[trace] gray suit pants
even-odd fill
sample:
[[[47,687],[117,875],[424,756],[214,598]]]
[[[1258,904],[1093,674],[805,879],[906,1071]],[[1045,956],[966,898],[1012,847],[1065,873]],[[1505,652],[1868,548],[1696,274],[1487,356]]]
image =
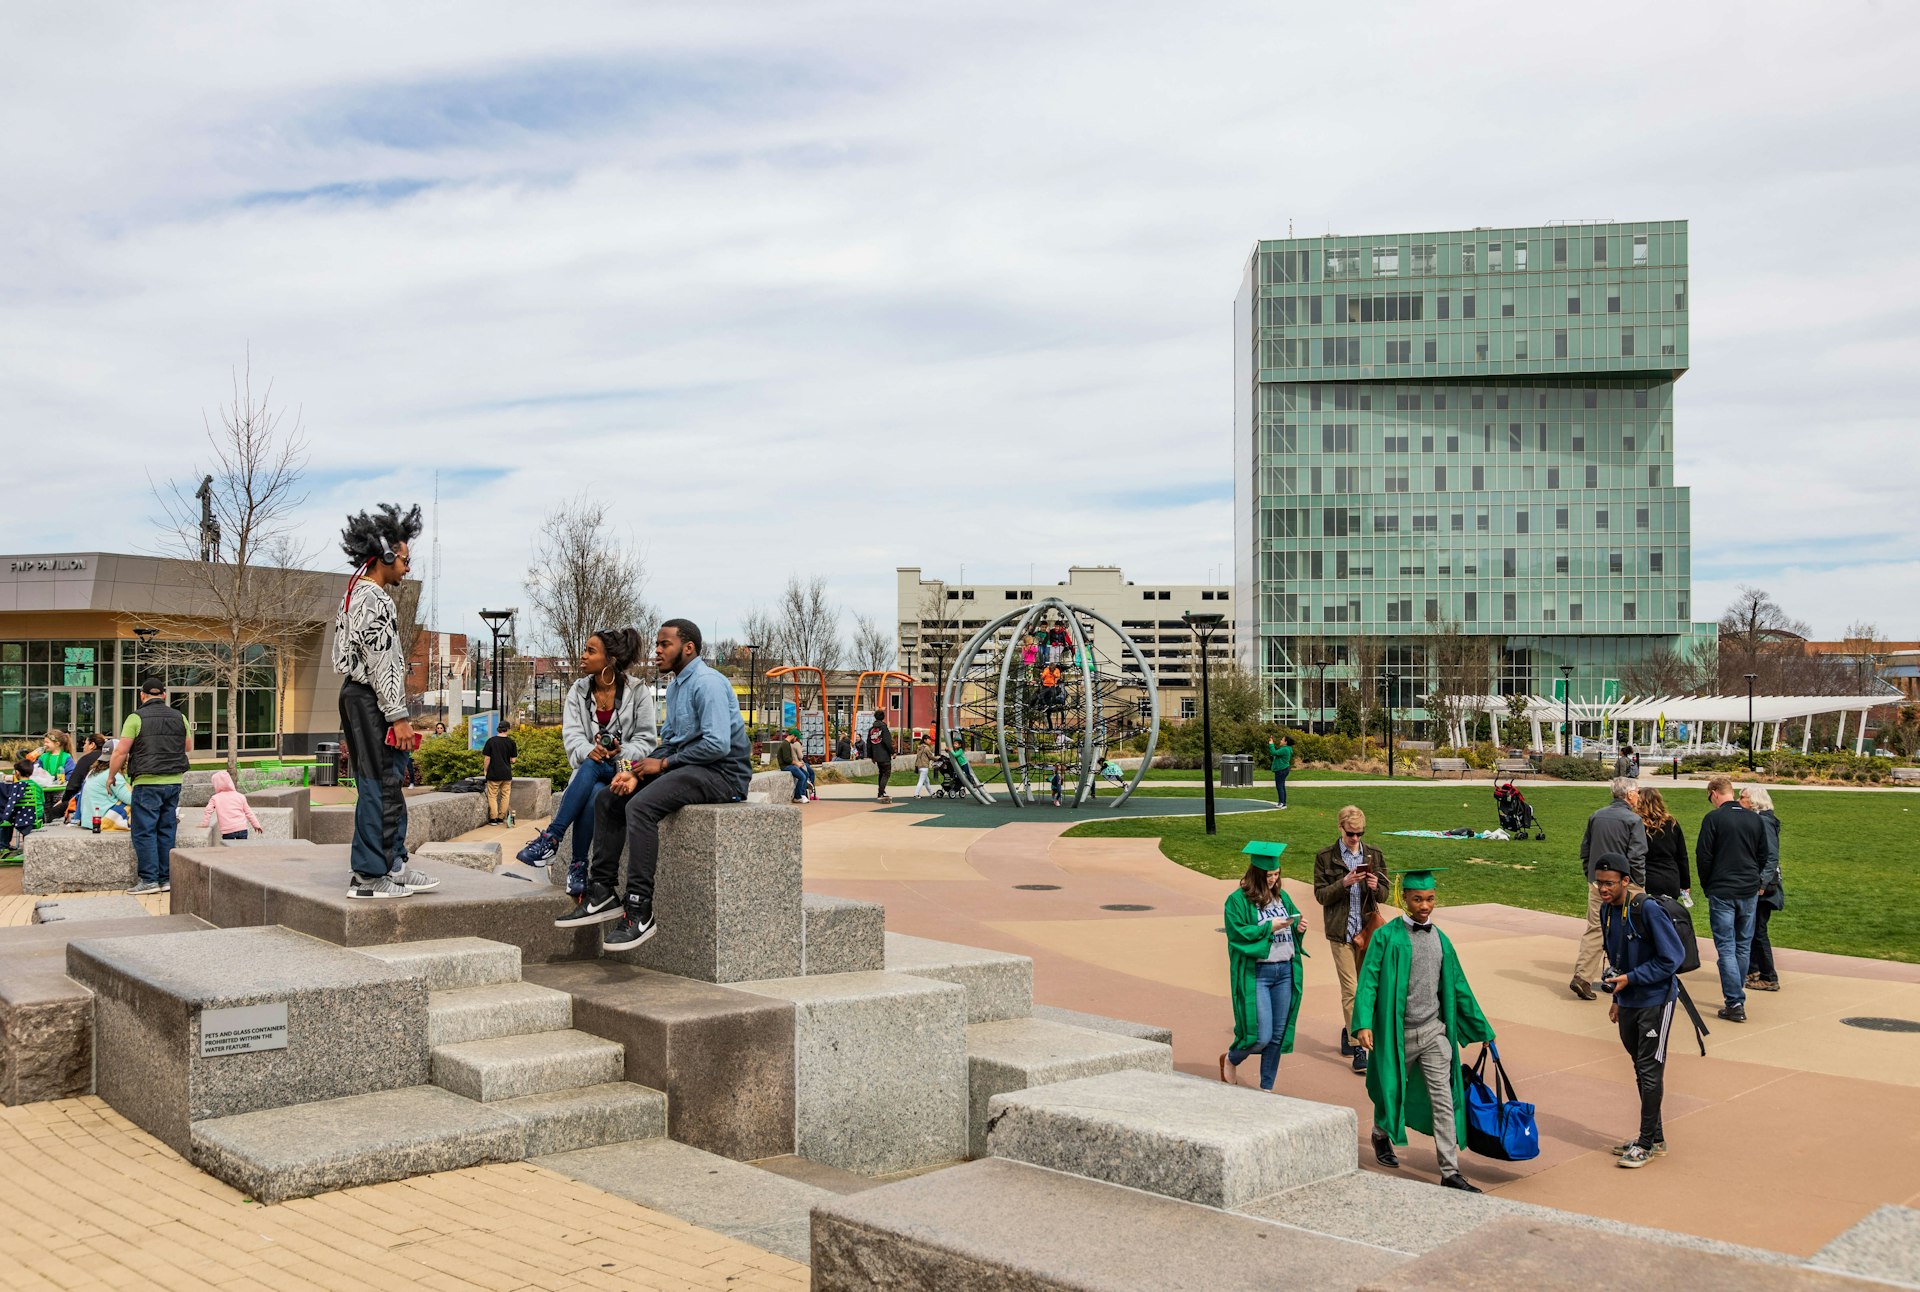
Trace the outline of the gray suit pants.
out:
[[[1406,1080],[1410,1083],[1417,1077],[1424,1080],[1433,1112],[1434,1142],[1442,1176],[1459,1174],[1458,1148],[1455,1130],[1452,1084],[1453,1047],[1441,1022],[1436,1019],[1405,1031]]]

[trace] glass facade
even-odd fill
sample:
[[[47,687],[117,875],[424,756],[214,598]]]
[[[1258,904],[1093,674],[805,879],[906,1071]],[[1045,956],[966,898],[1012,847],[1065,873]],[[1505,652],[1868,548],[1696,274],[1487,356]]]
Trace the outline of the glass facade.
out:
[[[1375,641],[1371,655],[1400,676],[1396,707],[1417,709],[1417,697],[1435,686],[1458,692],[1460,683],[1434,675],[1428,648],[1437,630],[1484,640],[1487,687],[1551,694],[1562,664],[1575,665],[1575,695],[1603,694],[1623,666],[1664,646],[1681,648],[1691,631],[1689,491],[1674,482],[1674,384],[1687,368],[1687,224],[1657,221],[1260,242],[1244,276],[1237,312],[1236,543],[1243,658],[1265,677],[1276,716],[1306,722],[1322,712],[1313,658],[1339,657],[1326,672],[1329,691],[1342,683],[1352,643]]]
[[[57,727],[74,736],[76,748],[87,732],[98,730],[114,736],[126,714],[137,707],[136,684],[141,648],[136,641],[106,640],[0,640],[0,739],[33,738]],[[189,664],[166,662],[169,701],[187,719],[192,753],[225,754],[229,698],[211,670]],[[242,752],[268,752],[277,748],[276,683],[272,662],[256,647],[256,658],[240,691]],[[148,649],[148,660],[180,653],[180,647],[161,642]]]

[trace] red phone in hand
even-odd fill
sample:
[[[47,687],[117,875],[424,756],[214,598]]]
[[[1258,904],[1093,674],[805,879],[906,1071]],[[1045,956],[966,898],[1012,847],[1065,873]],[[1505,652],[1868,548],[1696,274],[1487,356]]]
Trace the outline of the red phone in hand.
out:
[[[414,733],[407,747],[407,752],[417,752],[422,741],[421,734]],[[400,748],[393,728],[389,727],[385,736],[385,742],[389,747]]]

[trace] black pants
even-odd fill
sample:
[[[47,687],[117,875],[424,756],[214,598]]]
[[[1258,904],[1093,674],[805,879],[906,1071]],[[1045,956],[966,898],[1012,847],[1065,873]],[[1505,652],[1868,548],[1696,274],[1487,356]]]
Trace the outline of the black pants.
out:
[[[679,808],[695,804],[729,802],[739,797],[732,782],[719,771],[702,765],[677,766],[647,780],[632,794],[620,797],[604,787],[597,792],[594,805],[595,821],[590,876],[590,889],[616,892],[623,848],[627,859],[626,902],[650,916],[658,857],[658,829],[660,821]]]
[[[1777,973],[1768,933],[1768,923],[1773,910],[1763,896],[1758,903],[1749,961],[1749,974],[1770,983],[1777,981]]]
[[[371,687],[348,679],[341,684],[338,703],[344,741],[356,784],[355,821],[350,864],[355,875],[364,879],[376,878],[401,868],[405,861],[404,755],[385,743],[389,727]]]
[[[1619,1009],[1618,1028],[1621,1041],[1633,1061],[1641,1105],[1640,1131],[1636,1142],[1647,1149],[1665,1140],[1661,1111],[1664,1091],[1664,1073],[1667,1040],[1675,1004],[1670,1001],[1660,1006]]]
[[[892,769],[891,759],[876,759],[876,764],[878,775],[878,782],[877,797],[886,797]]]

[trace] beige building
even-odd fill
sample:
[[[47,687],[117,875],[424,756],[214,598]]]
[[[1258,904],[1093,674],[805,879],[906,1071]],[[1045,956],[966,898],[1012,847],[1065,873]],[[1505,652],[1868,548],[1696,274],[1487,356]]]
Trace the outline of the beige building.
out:
[[[1051,596],[1096,612],[1118,625],[1135,643],[1154,670],[1161,692],[1162,713],[1170,717],[1191,717],[1197,712],[1199,651],[1192,633],[1181,620],[1185,612],[1225,615],[1225,621],[1214,638],[1210,658],[1215,669],[1233,661],[1233,617],[1229,585],[1130,582],[1118,567],[1069,567],[1066,580],[1049,584],[1011,584],[960,582],[924,578],[918,566],[897,569],[897,638],[902,666],[928,685],[936,682],[937,654],[931,643],[944,640],[954,643],[946,658],[950,663],[961,644],[996,618]],[[1094,650],[1116,662],[1126,658],[1104,628],[1090,624]]]

